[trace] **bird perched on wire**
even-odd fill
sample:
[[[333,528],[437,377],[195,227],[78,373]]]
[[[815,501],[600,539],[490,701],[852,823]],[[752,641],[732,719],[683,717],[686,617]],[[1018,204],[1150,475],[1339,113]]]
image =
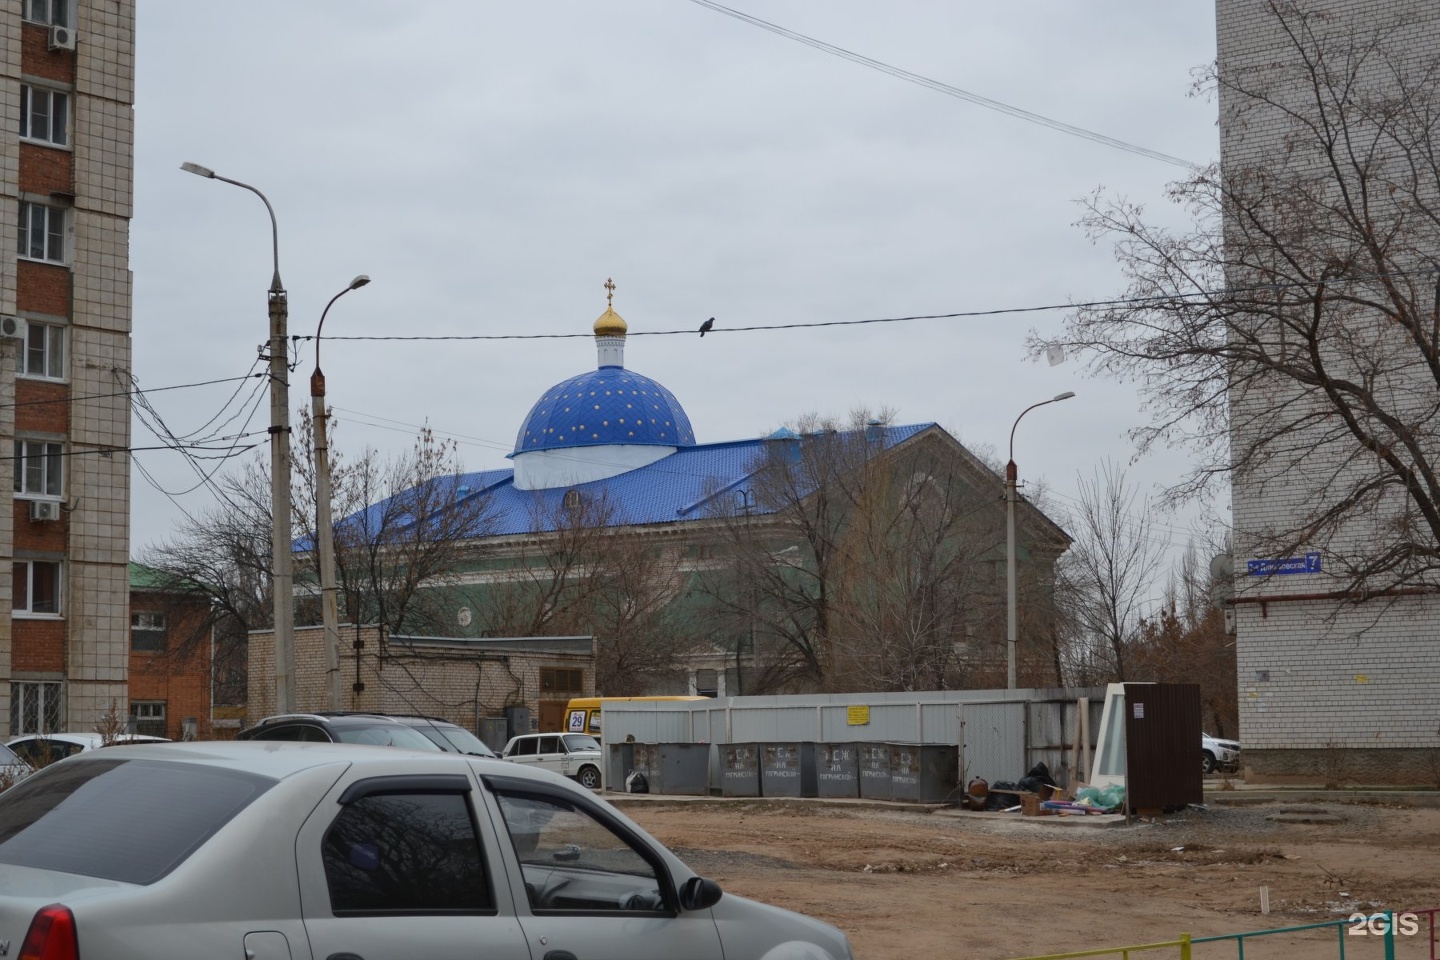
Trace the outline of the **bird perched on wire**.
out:
[[[715,318],[711,317],[702,324],[699,329],[699,335],[703,338],[706,333],[713,329]]]

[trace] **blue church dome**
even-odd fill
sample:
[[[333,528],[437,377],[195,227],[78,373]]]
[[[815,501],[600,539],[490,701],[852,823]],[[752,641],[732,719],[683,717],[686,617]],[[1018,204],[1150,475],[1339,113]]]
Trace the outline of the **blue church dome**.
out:
[[[568,379],[547,390],[535,404],[521,426],[511,456],[536,451],[607,445],[643,445],[687,448],[695,445],[691,422],[678,401],[668,389],[652,379],[621,366],[604,366]]]

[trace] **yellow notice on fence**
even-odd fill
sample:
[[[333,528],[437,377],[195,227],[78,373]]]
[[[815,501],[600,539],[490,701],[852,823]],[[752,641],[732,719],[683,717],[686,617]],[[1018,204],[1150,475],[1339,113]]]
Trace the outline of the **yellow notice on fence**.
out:
[[[861,725],[868,725],[870,721],[870,707],[867,705],[852,705],[847,708],[847,724],[852,726]]]

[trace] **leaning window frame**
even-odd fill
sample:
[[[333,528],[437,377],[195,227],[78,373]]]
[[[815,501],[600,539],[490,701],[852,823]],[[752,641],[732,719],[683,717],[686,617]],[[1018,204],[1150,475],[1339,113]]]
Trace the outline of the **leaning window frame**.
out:
[[[37,78],[25,77],[21,83],[20,120],[21,128],[18,132],[21,142],[70,151],[74,100],[73,91],[65,85],[47,82]],[[44,114],[44,132],[41,136],[35,132],[34,115],[35,96],[37,92],[45,94],[49,101],[48,108]],[[57,96],[62,104],[63,117],[58,120],[60,140],[55,138],[57,123],[55,105]]]
[[[14,500],[42,500],[63,502],[65,493],[65,445],[62,441],[46,437],[21,436],[14,438]],[[42,460],[40,489],[28,489],[31,460]],[[34,445],[44,448],[36,455],[25,448]],[[54,491],[50,490],[50,474],[52,467],[55,473]]]

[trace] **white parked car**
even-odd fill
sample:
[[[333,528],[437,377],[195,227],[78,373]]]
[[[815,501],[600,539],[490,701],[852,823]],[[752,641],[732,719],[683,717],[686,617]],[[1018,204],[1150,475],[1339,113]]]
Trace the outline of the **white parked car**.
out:
[[[505,747],[501,755],[503,759],[544,769],[575,780],[588,789],[598,789],[601,785],[601,770],[602,755],[600,743],[588,734],[563,733],[522,734],[512,738]]]
[[[32,771],[32,765],[5,746],[0,746],[0,790],[6,789],[28,776]]]
[[[561,778],[501,761],[453,753],[337,743],[238,741],[145,745],[85,752],[40,771],[0,795],[0,939],[12,957],[163,960],[245,956],[257,960],[332,958],[459,960],[668,960],[853,960],[845,934],[824,922],[722,892],[604,800]]]
[[[1202,765],[1204,774],[1210,774],[1220,769],[1227,770],[1239,769],[1240,745],[1237,741],[1216,738],[1202,732]]]
[[[95,732],[76,732],[70,733],[28,734],[12,737],[5,745],[31,766],[38,768],[84,751],[94,750],[106,745],[106,738]],[[135,734],[122,734],[112,739],[110,745],[115,745],[158,742],[168,742],[166,738]]]

